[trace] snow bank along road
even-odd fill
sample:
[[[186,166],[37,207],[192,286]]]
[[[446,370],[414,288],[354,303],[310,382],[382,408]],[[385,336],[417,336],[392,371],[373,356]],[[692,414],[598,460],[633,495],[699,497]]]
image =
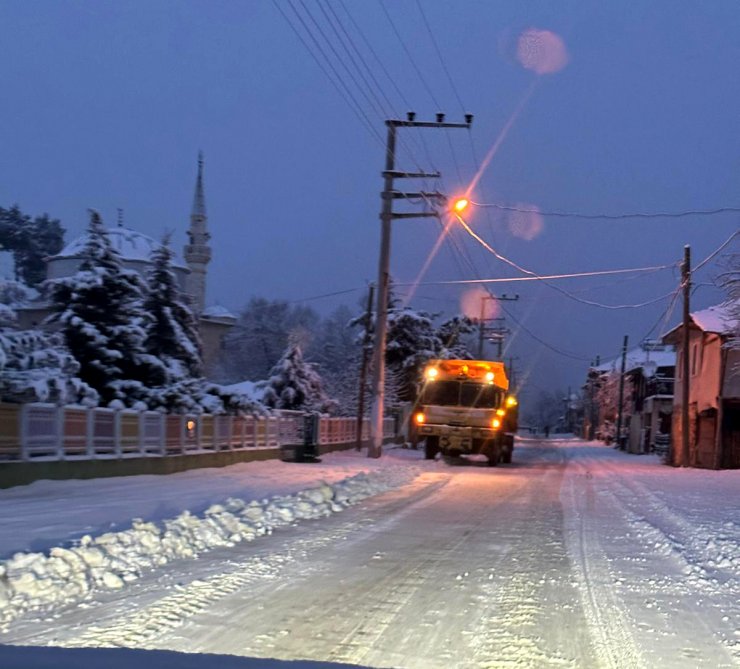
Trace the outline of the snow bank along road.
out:
[[[85,567],[85,593],[71,593],[66,606],[51,602],[42,613],[29,605],[7,622],[0,639],[3,644],[151,649],[152,663],[164,657],[153,649],[289,660],[319,660],[375,667],[620,667],[740,667],[740,471],[713,472],[667,468],[651,456],[629,456],[604,446],[572,440],[529,440],[518,443],[514,465],[490,468],[421,461],[414,451],[394,451],[377,463],[349,454],[332,456],[312,471],[310,465],[260,464],[263,495],[271,486],[286,497],[249,504],[250,498],[220,504],[177,525],[157,518],[158,504],[138,502],[142,523],[120,534],[128,540],[86,538],[79,548],[97,547],[105,559],[99,571]],[[148,524],[153,553],[142,559],[140,526]],[[186,667],[221,666],[206,655],[190,656]],[[73,530],[66,525],[42,532],[46,543]],[[23,650],[0,646],[0,665],[4,657],[23,658]],[[28,500],[28,519],[41,525],[42,513]],[[27,591],[37,598],[44,598],[43,578]],[[26,546],[23,554],[6,562],[6,571],[13,560],[33,564]],[[199,482],[190,477],[190,502],[195,503]],[[263,659],[245,660],[244,667],[269,666]],[[37,569],[45,576],[51,565],[36,557]],[[197,559],[171,546],[192,546]],[[287,481],[266,473],[272,467],[286,475]],[[180,485],[169,476],[159,489]],[[235,496],[235,486],[226,486],[222,497]],[[147,663],[142,650],[132,662]],[[105,583],[107,571],[121,580]],[[365,469],[368,474],[341,482]],[[106,542],[120,548],[106,553]],[[137,558],[126,558],[128,544]],[[169,529],[178,539],[165,540]]]

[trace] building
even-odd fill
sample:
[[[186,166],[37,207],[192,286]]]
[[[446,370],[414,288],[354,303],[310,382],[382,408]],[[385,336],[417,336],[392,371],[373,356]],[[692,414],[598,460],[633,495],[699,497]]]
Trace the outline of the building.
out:
[[[727,344],[730,337],[737,334],[738,323],[730,314],[727,304],[691,313],[689,321],[689,461],[688,466],[716,469],[723,468],[740,468],[740,350],[728,348]],[[662,340],[679,348],[676,391],[673,402],[672,448],[674,455],[682,442],[682,394],[681,390],[683,361],[682,345],[684,328],[682,323],[666,334]]]
[[[622,410],[622,446],[631,453],[644,453],[662,449],[667,446],[671,427],[671,415],[673,408],[673,391],[676,354],[671,345],[647,339],[638,347],[626,352]],[[584,437],[589,438],[616,439],[614,432],[618,416],[618,399],[619,377],[622,361],[620,356],[615,359],[590,367],[584,389]]]
[[[218,363],[224,337],[236,322],[236,317],[220,305],[206,305],[207,268],[212,256],[209,240],[211,236],[208,231],[203,178],[203,156],[199,154],[195,190],[188,231],[188,244],[184,247],[183,259],[174,253],[173,269],[181,290],[185,293],[198,320],[199,332],[203,346],[203,359],[206,375],[213,374]],[[151,253],[162,244],[143,233],[125,226],[119,211],[117,226],[107,228],[108,237],[112,245],[121,256],[124,266],[145,276],[151,264]],[[46,259],[47,279],[56,279],[73,275],[83,261],[82,253],[87,242],[87,234],[83,234],[69,243],[57,254]],[[37,300],[16,309],[20,329],[28,329],[39,326],[50,313],[49,304],[42,300]]]

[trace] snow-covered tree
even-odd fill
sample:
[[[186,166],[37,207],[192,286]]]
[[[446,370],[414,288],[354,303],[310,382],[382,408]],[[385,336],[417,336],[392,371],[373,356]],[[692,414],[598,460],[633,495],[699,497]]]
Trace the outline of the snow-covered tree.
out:
[[[79,366],[65,349],[60,336],[36,330],[15,330],[15,313],[11,307],[0,303],[0,400],[15,402],[40,402],[97,404],[97,393],[76,376]]]
[[[322,387],[322,380],[312,364],[304,361],[300,345],[295,341],[290,343],[283,355],[273,368],[264,390],[263,402],[270,408],[286,410],[304,410],[325,412],[333,408],[335,403],[329,399]]]
[[[104,405],[143,407],[148,398],[147,384],[154,375],[159,364],[144,350],[146,317],[143,308],[143,285],[137,273],[124,268],[119,254],[111,245],[98,212],[91,211],[87,241],[82,253],[84,259],[74,275],[49,282],[53,313],[49,321],[59,323],[66,346],[79,365],[79,377],[97,391]]]
[[[182,295],[172,268],[172,252],[168,245],[170,239],[165,239],[164,243],[154,251],[151,258],[152,266],[147,275],[147,293],[144,303],[144,309],[148,317],[144,325],[146,337],[145,342],[146,352],[162,363],[155,373],[162,376],[156,385],[170,385],[188,378],[196,378],[202,376],[202,365],[201,346],[194,315]]]
[[[442,347],[438,354],[439,359],[474,359],[475,356],[470,352],[468,338],[475,330],[475,325],[471,319],[463,315],[457,315],[441,323],[437,330],[437,336]]]

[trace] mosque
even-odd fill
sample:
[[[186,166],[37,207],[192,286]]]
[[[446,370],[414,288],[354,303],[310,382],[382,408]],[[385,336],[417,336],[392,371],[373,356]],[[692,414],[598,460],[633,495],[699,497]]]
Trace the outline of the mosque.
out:
[[[198,169],[193,202],[187,234],[189,243],[183,249],[182,259],[175,253],[173,259],[173,269],[181,289],[185,294],[196,316],[203,348],[203,359],[206,376],[211,376],[216,372],[224,337],[237,321],[236,317],[224,307],[217,305],[206,306],[207,267],[212,257],[203,183],[203,157],[201,152],[198,159]],[[124,226],[119,209],[119,218],[116,226],[106,228],[112,245],[121,256],[125,267],[136,271],[144,277],[151,266],[151,253],[162,244],[143,233]],[[45,259],[47,279],[56,279],[74,275],[84,258],[82,254],[87,241],[86,233],[67,244],[58,254]],[[40,300],[16,309],[19,328],[26,329],[39,326],[50,312],[48,303]]]

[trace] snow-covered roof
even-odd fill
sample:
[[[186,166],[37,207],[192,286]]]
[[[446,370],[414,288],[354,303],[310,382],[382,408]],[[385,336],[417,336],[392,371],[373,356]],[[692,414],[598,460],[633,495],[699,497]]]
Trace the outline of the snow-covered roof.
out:
[[[653,375],[658,367],[668,367],[675,366],[676,354],[674,350],[645,350],[642,346],[628,351],[626,358],[625,370],[628,371],[639,368],[643,368],[648,376]],[[621,355],[615,358],[592,368],[594,370],[600,372],[605,372],[621,369]]]
[[[225,307],[218,305],[212,305],[205,308],[202,313],[202,316],[209,318],[227,319],[231,319],[235,320],[238,318],[234,314]]]
[[[150,237],[133,229],[121,226],[116,226],[105,230],[112,245],[125,260],[150,262],[152,252],[161,247],[161,243]],[[80,257],[88,240],[88,234],[86,233],[67,244],[59,253],[52,257],[53,259],[62,258],[71,258]],[[172,265],[183,269],[185,266],[173,251]]]
[[[728,304],[722,304],[713,306],[690,314],[691,318],[700,329],[706,332],[722,334],[727,334],[733,331],[737,326],[735,319],[731,317]]]

